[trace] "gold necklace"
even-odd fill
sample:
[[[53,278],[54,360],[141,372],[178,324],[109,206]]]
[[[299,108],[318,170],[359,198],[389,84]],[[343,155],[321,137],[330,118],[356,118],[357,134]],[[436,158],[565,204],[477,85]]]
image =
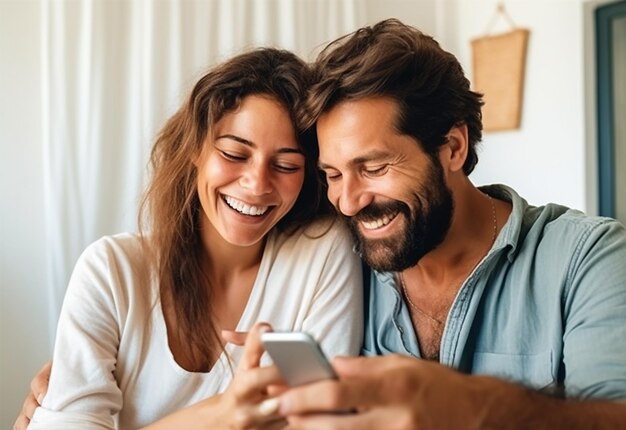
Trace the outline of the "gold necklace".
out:
[[[398,277],[400,285],[402,289],[403,294],[412,309],[413,309],[433,322],[440,326],[444,326],[444,321],[440,320],[429,314],[416,305],[411,299],[408,293],[402,272],[398,272]],[[495,204],[493,198],[485,193],[491,204],[492,214],[493,229],[490,248],[492,247],[495,242],[496,237],[497,233],[497,220]],[[470,274],[479,263],[483,259],[481,258],[474,266],[470,272]]]
[[[410,298],[408,294],[402,273],[400,272],[398,275],[400,284],[403,292],[403,294],[412,309],[413,309],[430,320],[435,323],[439,326],[443,326],[444,322],[440,320],[429,314],[416,305]]]

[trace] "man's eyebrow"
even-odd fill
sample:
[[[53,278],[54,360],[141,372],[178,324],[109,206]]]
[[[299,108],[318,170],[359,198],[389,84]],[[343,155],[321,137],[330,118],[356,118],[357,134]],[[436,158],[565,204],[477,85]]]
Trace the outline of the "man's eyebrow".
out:
[[[254,142],[235,135],[229,134],[225,134],[216,137],[216,140],[223,139],[230,139],[247,146],[254,148],[258,147]],[[300,148],[282,147],[276,152],[281,153],[293,153],[300,154],[304,155],[303,151]]]
[[[374,161],[375,162],[380,161],[391,158],[394,155],[387,151],[374,150],[365,154],[350,160],[347,165],[351,167]],[[333,166],[320,161],[317,166],[322,170],[327,169],[336,169]]]

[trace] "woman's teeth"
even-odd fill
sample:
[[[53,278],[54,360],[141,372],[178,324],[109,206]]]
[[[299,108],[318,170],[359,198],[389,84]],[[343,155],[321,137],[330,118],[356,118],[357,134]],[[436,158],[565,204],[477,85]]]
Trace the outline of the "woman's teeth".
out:
[[[249,205],[232,197],[228,196],[224,196],[224,200],[228,206],[245,215],[256,216],[260,216],[266,213],[270,206],[255,206]]]

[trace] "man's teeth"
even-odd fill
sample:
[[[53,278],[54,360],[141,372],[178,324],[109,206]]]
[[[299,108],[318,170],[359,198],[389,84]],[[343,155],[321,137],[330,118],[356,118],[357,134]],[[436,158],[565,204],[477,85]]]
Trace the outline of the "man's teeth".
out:
[[[224,201],[232,208],[243,214],[247,215],[258,216],[262,215],[270,208],[267,206],[252,206],[233,198],[229,196],[224,196]]]
[[[390,215],[386,215],[381,218],[371,221],[362,221],[362,225],[367,229],[370,230],[374,230],[382,227],[388,224],[396,217],[397,213]]]

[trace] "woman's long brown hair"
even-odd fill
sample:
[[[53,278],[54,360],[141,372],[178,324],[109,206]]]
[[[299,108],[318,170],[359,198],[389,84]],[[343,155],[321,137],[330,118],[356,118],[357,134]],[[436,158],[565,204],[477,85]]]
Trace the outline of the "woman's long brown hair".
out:
[[[309,84],[310,70],[304,62],[290,52],[269,48],[261,48],[239,55],[213,68],[197,82],[185,104],[170,118],[158,136],[151,153],[152,178],[143,199],[140,212],[140,232],[154,261],[162,300],[172,307],[176,323],[174,333],[167,333],[170,337],[174,335],[193,365],[193,371],[208,371],[222,350],[221,341],[211,314],[211,287],[202,269],[202,244],[199,232],[199,220],[202,210],[197,192],[197,172],[193,161],[201,151],[207,137],[215,124],[227,113],[237,108],[246,96],[257,94],[272,97],[287,109],[293,122],[300,146],[306,158],[303,188],[294,206],[278,224],[277,228],[294,230],[318,215],[329,213],[330,208],[323,194],[323,186],[317,168],[318,149],[314,131],[302,129],[301,108]]]

